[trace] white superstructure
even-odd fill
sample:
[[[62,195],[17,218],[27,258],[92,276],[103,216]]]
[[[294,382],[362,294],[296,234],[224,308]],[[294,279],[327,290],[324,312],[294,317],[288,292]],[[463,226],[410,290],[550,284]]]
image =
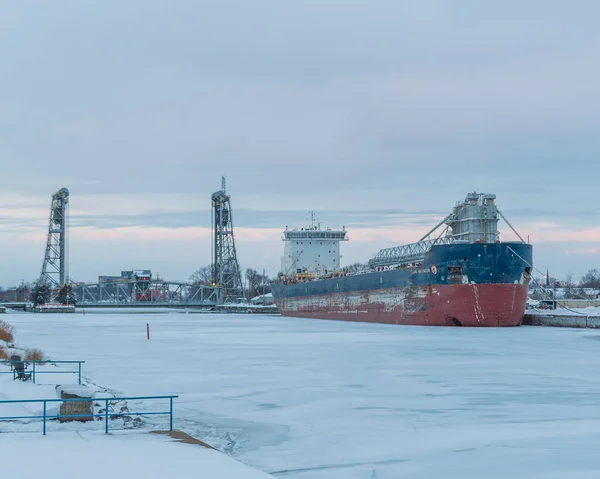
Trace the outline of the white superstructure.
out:
[[[281,262],[281,272],[287,276],[302,272],[321,272],[338,270],[340,266],[340,242],[349,240],[344,226],[341,230],[335,230],[328,228],[322,230],[320,224],[315,226],[314,221],[312,226],[305,228],[284,230],[282,239],[285,243],[283,256]]]

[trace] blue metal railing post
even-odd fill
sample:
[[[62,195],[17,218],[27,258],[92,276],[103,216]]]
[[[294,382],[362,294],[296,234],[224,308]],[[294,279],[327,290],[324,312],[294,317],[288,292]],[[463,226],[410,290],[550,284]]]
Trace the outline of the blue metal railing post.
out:
[[[170,397],[170,431],[174,430],[173,429],[173,397]]]
[[[36,363],[34,360],[32,368],[32,381],[34,385],[36,382],[36,371],[35,367]]]
[[[46,413],[47,403],[45,400],[43,403],[43,435],[46,435]]]
[[[108,397],[105,401],[105,434],[108,434],[108,423],[109,419],[108,412]]]
[[[81,362],[79,362],[78,365],[78,384],[81,384]]]

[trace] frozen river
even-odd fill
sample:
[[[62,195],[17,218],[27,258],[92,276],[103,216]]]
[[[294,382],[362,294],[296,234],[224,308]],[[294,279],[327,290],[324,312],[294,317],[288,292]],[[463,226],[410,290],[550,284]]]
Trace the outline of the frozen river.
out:
[[[4,317],[17,327],[17,343],[25,347],[41,347],[49,358],[85,360],[84,375],[98,384],[131,395],[179,394],[175,404],[175,427],[209,442],[251,465],[282,478],[306,479],[487,478],[600,478],[600,331],[540,328],[487,329],[408,327],[297,319],[252,315],[213,315],[176,312],[131,314],[112,311],[99,314],[53,315],[9,314]],[[151,339],[146,341],[146,322],[151,326]]]

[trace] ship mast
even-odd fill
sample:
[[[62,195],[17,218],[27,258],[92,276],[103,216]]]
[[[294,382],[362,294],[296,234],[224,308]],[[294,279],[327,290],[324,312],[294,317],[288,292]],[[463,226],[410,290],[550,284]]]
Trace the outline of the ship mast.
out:
[[[313,230],[315,229],[314,225],[315,223],[315,212],[314,210],[310,210],[309,213],[311,217],[311,230]]]

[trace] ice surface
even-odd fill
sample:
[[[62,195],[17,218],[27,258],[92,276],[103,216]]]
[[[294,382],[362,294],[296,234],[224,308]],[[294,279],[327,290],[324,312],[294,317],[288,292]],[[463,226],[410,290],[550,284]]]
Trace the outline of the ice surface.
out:
[[[131,395],[179,394],[175,404],[175,427],[212,444],[251,465],[282,478],[307,479],[484,478],[600,478],[600,331],[533,327],[487,329],[410,327],[234,314],[230,315],[166,313],[116,314],[71,314],[41,315],[8,313],[17,330],[17,344],[39,348],[54,359],[86,360],[83,373],[97,384]],[[151,340],[146,340],[146,323],[150,324]]]

